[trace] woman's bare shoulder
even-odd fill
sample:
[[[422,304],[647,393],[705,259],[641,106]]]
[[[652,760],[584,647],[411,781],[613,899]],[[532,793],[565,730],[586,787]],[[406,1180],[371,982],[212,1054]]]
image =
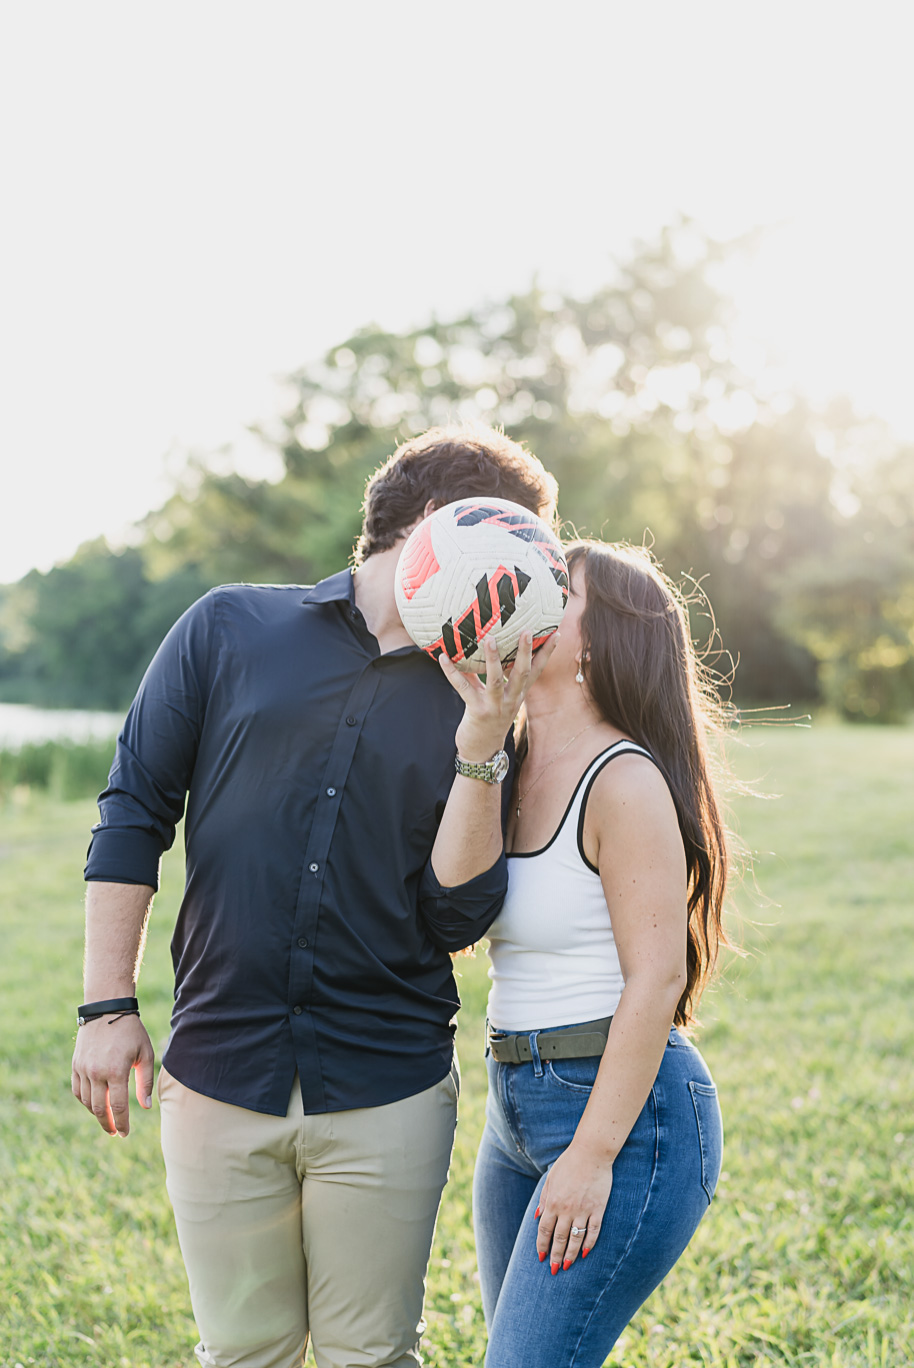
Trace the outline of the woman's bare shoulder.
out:
[[[618,818],[623,817],[644,819],[653,814],[658,817],[675,816],[675,807],[667,782],[657,764],[646,755],[635,751],[622,751],[601,767],[595,778],[588,800],[588,818],[598,822],[602,815]]]

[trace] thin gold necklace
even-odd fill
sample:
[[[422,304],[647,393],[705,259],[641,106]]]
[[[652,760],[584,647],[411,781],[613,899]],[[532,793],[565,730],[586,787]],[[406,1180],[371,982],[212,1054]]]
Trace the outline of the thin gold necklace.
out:
[[[519,793],[516,810],[517,817],[520,817],[522,803],[529,793],[546,771],[570,746],[576,740],[588,730],[597,725],[596,720],[583,728],[570,739],[552,758],[544,767],[522,794],[520,792],[519,779],[518,775],[518,789]]]

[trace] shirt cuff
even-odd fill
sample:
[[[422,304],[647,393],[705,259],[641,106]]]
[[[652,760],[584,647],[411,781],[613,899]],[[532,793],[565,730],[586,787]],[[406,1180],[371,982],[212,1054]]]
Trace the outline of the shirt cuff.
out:
[[[450,951],[460,950],[483,937],[500,910],[507,890],[508,875],[506,858],[503,851],[491,868],[462,884],[451,887],[444,887],[436,877],[430,859],[426,864],[420,887],[420,904],[424,920],[435,943]]]
[[[155,837],[146,832],[130,829],[103,828],[95,833],[89,847],[84,874],[84,880],[152,886],[157,891],[159,884],[159,866],[163,850],[162,843]]]

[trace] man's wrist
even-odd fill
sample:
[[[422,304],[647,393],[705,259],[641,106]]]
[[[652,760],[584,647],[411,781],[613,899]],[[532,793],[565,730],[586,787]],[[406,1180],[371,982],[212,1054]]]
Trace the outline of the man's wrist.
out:
[[[77,1026],[83,1026],[104,1017],[114,1020],[127,1015],[139,1015],[139,1004],[136,996],[122,996],[91,1001],[80,1005],[77,1011]]]

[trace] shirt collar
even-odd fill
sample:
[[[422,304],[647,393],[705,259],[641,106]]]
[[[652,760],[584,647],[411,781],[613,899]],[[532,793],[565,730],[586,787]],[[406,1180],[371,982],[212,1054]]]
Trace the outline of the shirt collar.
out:
[[[350,568],[331,576],[308,588],[302,601],[305,605],[314,603],[321,604],[335,602],[347,603],[355,609],[354,575]],[[427,653],[418,646],[412,643],[408,646],[401,647],[379,658],[384,659],[413,654],[431,660]]]
[[[351,569],[346,569],[323,580],[308,589],[302,601],[302,604],[340,602],[348,602],[354,606],[355,601],[354,592],[354,579]]]

